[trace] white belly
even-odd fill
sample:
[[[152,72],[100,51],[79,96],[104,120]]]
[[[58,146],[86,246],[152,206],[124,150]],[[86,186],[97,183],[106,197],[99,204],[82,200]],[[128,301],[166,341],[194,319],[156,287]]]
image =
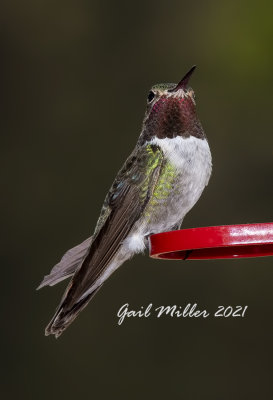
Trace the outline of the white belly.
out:
[[[207,140],[194,137],[184,138],[179,136],[171,139],[167,138],[163,139],[154,138],[150,143],[160,146],[163,151],[165,156],[176,169],[178,174],[174,189],[170,196],[160,209],[160,206],[156,211],[153,219],[146,223],[144,219],[138,222],[132,232],[127,238],[124,243],[128,251],[137,252],[143,251],[145,247],[144,237],[152,233],[158,233],[172,229],[176,224],[181,222],[186,214],[194,205],[198,200],[204,188],[208,183],[211,173],[212,166],[210,149]]]

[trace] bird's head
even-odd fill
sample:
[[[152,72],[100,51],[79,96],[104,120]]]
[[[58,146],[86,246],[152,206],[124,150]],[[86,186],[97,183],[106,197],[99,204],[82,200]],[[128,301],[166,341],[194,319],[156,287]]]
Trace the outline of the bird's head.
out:
[[[142,138],[148,140],[154,137],[162,138],[172,138],[178,136],[186,137],[195,136],[201,138],[205,137],[204,133],[196,113],[196,109],[195,98],[193,89],[189,85],[189,80],[196,66],[193,66],[181,80],[178,84],[170,83],[157,84],[152,87],[148,94],[147,101],[147,107],[143,125]]]

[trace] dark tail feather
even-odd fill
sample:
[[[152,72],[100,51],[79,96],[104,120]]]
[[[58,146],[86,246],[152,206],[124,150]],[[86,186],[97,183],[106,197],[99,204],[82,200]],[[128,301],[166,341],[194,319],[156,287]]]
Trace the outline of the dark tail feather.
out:
[[[65,304],[66,303],[65,299],[58,308],[55,314],[45,330],[45,335],[47,336],[51,334],[55,335],[57,339],[64,331],[74,320],[78,315],[88,304],[90,300],[94,297],[97,292],[101,287],[100,285],[92,292],[78,302],[74,304],[72,308],[68,309]],[[68,288],[68,292],[69,290],[71,288]],[[66,293],[64,297],[66,297]]]
[[[92,240],[92,236],[85,240],[85,241],[69,250],[65,253],[60,262],[53,267],[49,275],[46,275],[41,283],[37,289],[38,290],[45,286],[52,286],[58,283],[72,275],[73,275],[84,259],[90,247]]]

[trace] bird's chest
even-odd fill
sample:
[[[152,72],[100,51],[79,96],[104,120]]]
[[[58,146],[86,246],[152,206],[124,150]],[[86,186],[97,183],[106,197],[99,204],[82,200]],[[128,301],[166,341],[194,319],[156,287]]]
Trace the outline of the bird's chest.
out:
[[[149,223],[153,231],[161,231],[170,228],[183,219],[185,215],[193,206],[199,198],[210,177],[211,171],[211,156],[208,144],[206,140],[191,137],[186,139],[178,137],[173,139],[154,139],[157,145],[160,145],[164,153],[166,160],[154,189],[148,206],[146,212],[146,219]]]

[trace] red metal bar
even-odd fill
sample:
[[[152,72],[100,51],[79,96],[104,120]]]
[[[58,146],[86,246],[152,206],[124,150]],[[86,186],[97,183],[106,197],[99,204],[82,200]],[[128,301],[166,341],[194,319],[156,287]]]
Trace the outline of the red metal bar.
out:
[[[154,258],[171,259],[215,259],[234,258],[251,257],[268,256],[273,255],[273,223],[259,223],[255,224],[229,225],[186,229],[161,233],[150,236],[150,256]]]

